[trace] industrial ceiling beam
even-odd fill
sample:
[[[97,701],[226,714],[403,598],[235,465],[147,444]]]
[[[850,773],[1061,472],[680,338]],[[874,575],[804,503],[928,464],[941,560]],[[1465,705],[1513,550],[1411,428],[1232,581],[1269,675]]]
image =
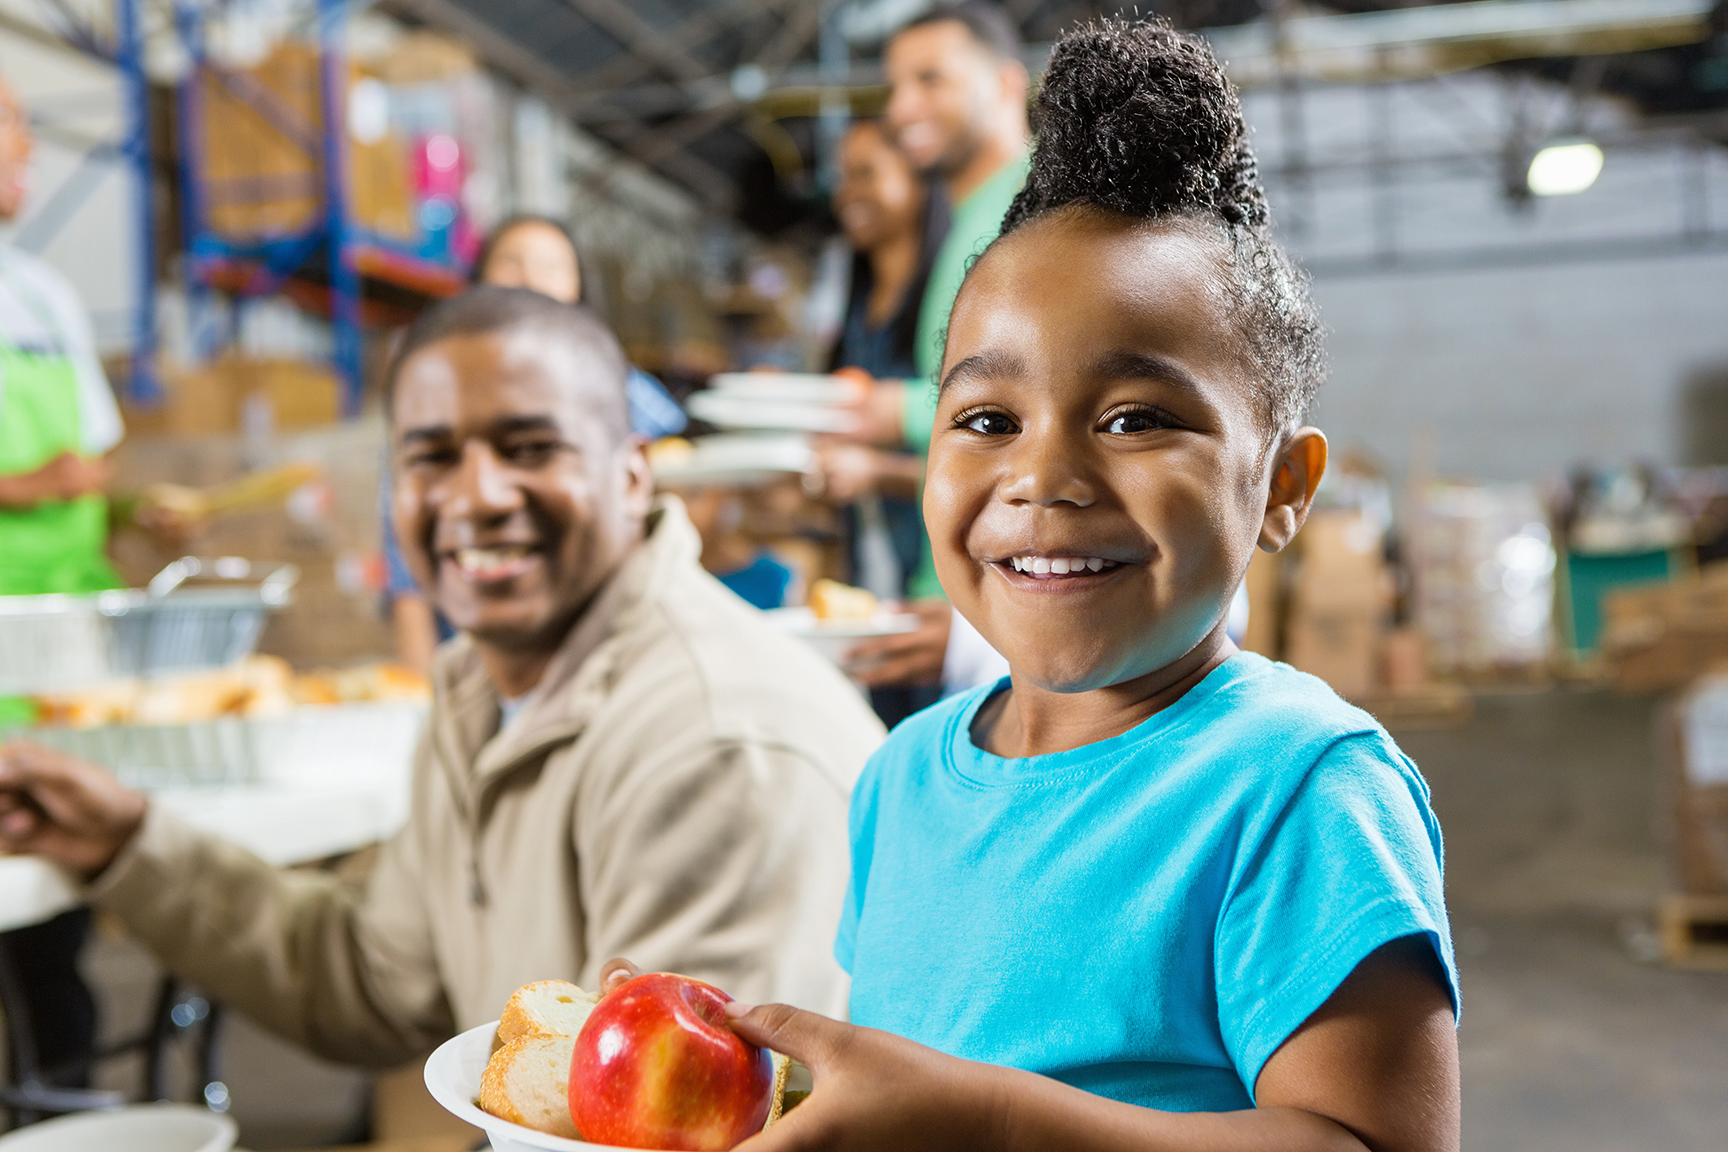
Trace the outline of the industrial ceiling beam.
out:
[[[1371,83],[1422,78],[1517,59],[1633,52],[1701,41],[1708,36],[1713,0],[1478,0],[1471,2],[1343,15],[1294,16],[1280,22],[1262,21],[1204,32],[1240,88],[1266,86],[1292,76],[1321,81]]]
[[[763,14],[777,11],[791,4],[807,2],[807,0],[731,0],[711,8],[704,8],[661,33],[663,45],[686,53]],[[582,76],[582,89],[603,97],[623,85],[632,83],[652,71],[652,66],[640,57],[626,54]]]
[[[619,0],[563,0],[570,8],[617,39],[630,52],[652,63],[675,79],[682,81],[696,80],[708,75],[712,70],[684,50],[668,42],[662,31],[646,21]]]
[[[564,114],[575,118],[589,95],[572,83],[568,75],[452,0],[381,0],[380,6],[430,26],[442,28],[464,40],[480,58],[518,82]],[[667,157],[660,167],[665,174],[694,191],[709,207],[728,202],[737,195],[731,178],[698,157],[681,154]]]

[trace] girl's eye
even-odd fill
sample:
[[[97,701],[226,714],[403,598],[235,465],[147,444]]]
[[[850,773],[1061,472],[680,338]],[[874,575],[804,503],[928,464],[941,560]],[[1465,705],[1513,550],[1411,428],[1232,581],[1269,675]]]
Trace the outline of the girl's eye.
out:
[[[1018,430],[1011,418],[1001,412],[985,411],[962,417],[962,427],[983,435],[994,436],[1010,434]]]
[[[1115,414],[1107,418],[1105,428],[1106,433],[1117,435],[1132,435],[1172,427],[1174,422],[1159,411],[1145,409],[1132,409]]]

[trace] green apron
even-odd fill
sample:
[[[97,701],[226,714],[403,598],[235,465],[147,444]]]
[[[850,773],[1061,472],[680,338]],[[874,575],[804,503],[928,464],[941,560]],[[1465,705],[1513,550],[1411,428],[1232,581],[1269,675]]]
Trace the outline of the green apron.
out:
[[[0,509],[0,595],[93,592],[120,586],[120,579],[105,556],[108,522],[106,497],[94,492],[70,501],[51,501],[26,509]],[[68,357],[24,352],[0,341],[0,476],[32,472],[62,452],[82,452],[78,386],[73,365]]]
[[[106,498],[97,492],[69,501],[51,501],[26,509],[0,508],[0,595],[94,592],[121,586],[121,580],[105,556],[108,523]],[[62,452],[82,452],[80,405],[74,365],[67,356],[24,352],[0,339],[0,476],[32,472]],[[0,733],[33,720],[34,707],[24,698],[0,696]]]

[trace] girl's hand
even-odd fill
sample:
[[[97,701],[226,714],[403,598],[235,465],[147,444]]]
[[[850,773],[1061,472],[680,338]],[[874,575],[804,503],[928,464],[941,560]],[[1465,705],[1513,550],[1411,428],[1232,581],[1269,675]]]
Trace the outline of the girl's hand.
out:
[[[798,1150],[917,1150],[1004,1146],[1004,1085],[1011,1072],[956,1059],[885,1032],[854,1026],[784,1005],[753,1006],[734,1001],[725,1006],[735,1032],[747,1041],[792,1056],[812,1070],[815,1088],[810,1097],[768,1130],[739,1146],[740,1152],[794,1152]]]

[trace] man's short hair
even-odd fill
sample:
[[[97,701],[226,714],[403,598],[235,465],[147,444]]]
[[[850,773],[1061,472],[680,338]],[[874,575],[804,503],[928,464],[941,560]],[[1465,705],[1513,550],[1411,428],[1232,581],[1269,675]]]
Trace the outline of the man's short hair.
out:
[[[998,5],[984,0],[964,0],[957,4],[938,4],[922,15],[906,23],[894,35],[899,35],[909,30],[944,22],[956,22],[962,25],[979,45],[999,60],[1020,60],[1023,42],[1016,24]]]
[[[432,306],[410,326],[395,353],[386,374],[384,400],[387,419],[393,419],[393,402],[400,369],[411,356],[431,345],[448,338],[527,328],[540,331],[594,356],[602,367],[602,377],[581,383],[596,397],[598,414],[615,441],[622,442],[631,432],[626,386],[629,365],[622,348],[609,328],[592,309],[582,303],[566,304],[529,289],[482,285]]]

